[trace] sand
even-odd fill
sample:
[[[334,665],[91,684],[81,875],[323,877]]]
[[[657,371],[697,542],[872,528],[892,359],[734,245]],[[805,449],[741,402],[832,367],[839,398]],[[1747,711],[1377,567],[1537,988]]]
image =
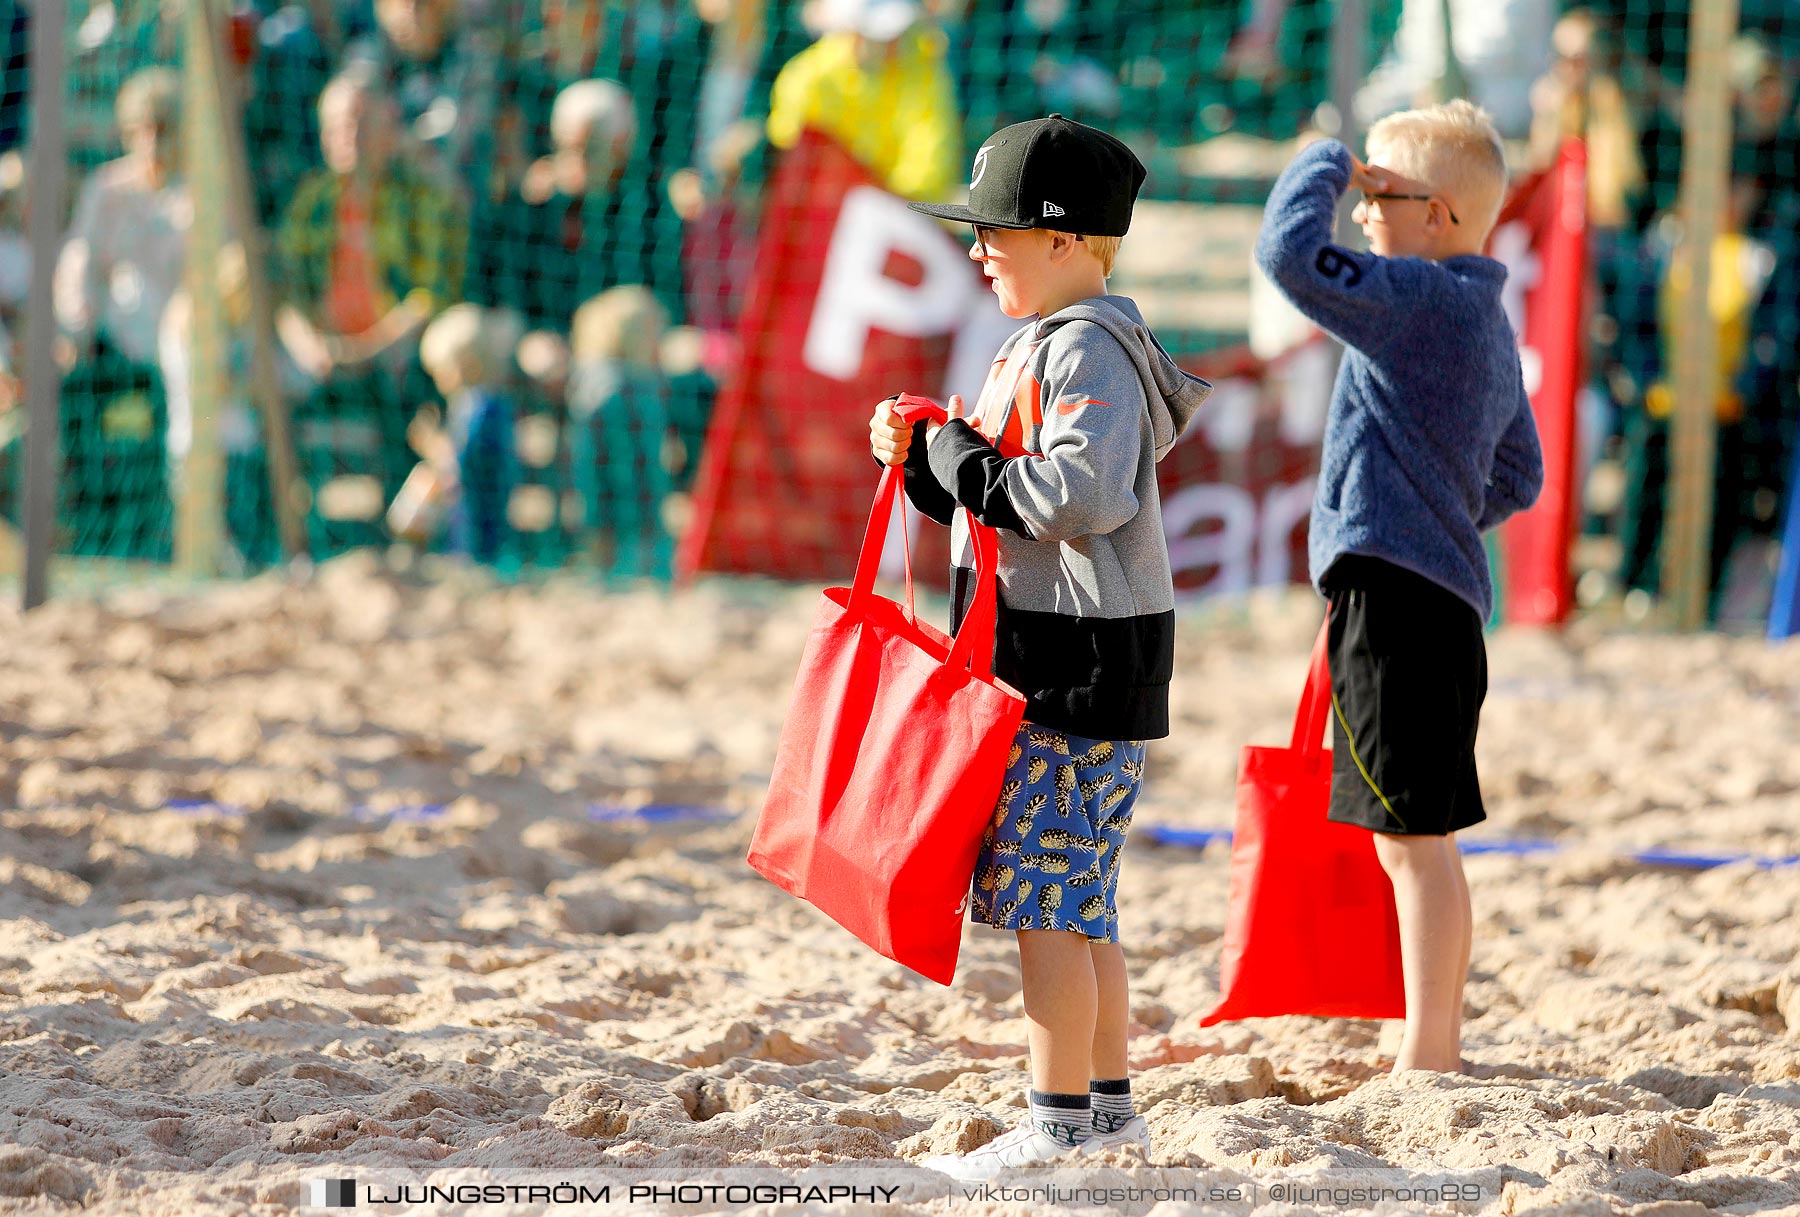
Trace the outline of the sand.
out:
[[[220,1215],[287,1212],[328,1168],[886,1165],[984,1141],[1021,1115],[1023,1024],[1011,940],[972,930],[955,986],[943,989],[882,960],[742,864],[815,593],[742,584],[604,594],[570,580],[539,589],[495,588],[470,575],[407,583],[352,557],[298,589],[270,579],[191,594],[139,591],[0,615],[0,1211]],[[1622,636],[1583,626],[1562,637],[1504,631],[1490,644],[1494,682],[1480,744],[1491,821],[1469,836],[1551,839],[1555,854],[1468,858],[1477,919],[1466,1024],[1467,1075],[1390,1075],[1392,1024],[1281,1018],[1198,1029],[1215,999],[1227,855],[1132,842],[1120,901],[1133,980],[1135,1086],[1161,1163],[1238,1173],[1369,1167],[1476,1172],[1491,1213],[1800,1212],[1800,871],[1739,863],[1699,872],[1631,862],[1637,849],[1800,855],[1800,649],[1738,639]],[[1238,747],[1285,740],[1317,611],[1305,593],[1183,618],[1173,738],[1153,745],[1139,823],[1228,827]],[[594,820],[593,807],[716,805],[735,817],[667,823]],[[1251,1211],[1169,1203],[1156,1214]],[[1028,1212],[992,1202],[956,1211]]]

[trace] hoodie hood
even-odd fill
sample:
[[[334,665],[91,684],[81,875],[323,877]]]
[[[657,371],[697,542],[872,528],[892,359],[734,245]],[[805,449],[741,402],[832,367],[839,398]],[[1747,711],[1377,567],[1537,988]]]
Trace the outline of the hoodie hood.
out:
[[[1080,320],[1097,324],[1115,336],[1131,358],[1142,381],[1152,424],[1156,459],[1160,461],[1174,445],[1203,401],[1211,394],[1213,387],[1208,381],[1181,370],[1149,330],[1135,302],[1126,296],[1107,295],[1084,300],[1041,319],[1036,328],[1037,337],[1044,338],[1061,326]]]

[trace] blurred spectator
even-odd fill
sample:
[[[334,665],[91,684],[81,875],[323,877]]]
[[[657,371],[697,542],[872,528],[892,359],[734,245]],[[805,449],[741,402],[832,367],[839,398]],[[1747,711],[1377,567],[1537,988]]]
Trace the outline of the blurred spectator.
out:
[[[809,127],[831,137],[873,173],[877,181],[896,194],[915,199],[940,198],[954,191],[964,180],[958,116],[943,33],[922,23],[923,14],[915,0],[815,0],[816,25],[824,31],[819,40],[784,66],[775,82],[768,122],[769,140],[778,148],[791,148]]]
[[[405,403],[416,390],[412,378],[418,331],[435,312],[457,298],[462,286],[467,225],[451,192],[397,153],[397,117],[393,102],[366,70],[351,69],[333,79],[318,101],[324,168],[301,183],[278,236],[279,288],[285,299],[277,311],[277,331],[296,364],[319,386],[302,410],[321,422],[316,428],[301,427],[301,445],[333,471],[347,459],[358,474],[375,476],[389,498],[406,472]],[[355,516],[372,521],[380,505]]]
[[[1741,446],[1749,529],[1773,534],[1780,505],[1795,489],[1789,485],[1800,415],[1800,128],[1796,122],[1794,89],[1789,68],[1764,37],[1747,33],[1734,42],[1731,58],[1732,82],[1736,97],[1734,169],[1751,184],[1752,200],[1747,209],[1746,232],[1771,247],[1776,267],[1759,303],[1752,331],[1755,335],[1738,388],[1744,403]]]
[[[65,119],[71,161],[78,170],[89,170],[116,153],[119,135],[114,120],[117,93],[131,73],[153,66],[179,67],[179,0],[79,0],[70,6],[65,28],[65,76],[71,82]]]
[[[531,0],[514,56],[501,73],[501,123],[508,131],[503,141],[513,157],[521,149],[541,150],[550,142],[550,119],[556,95],[575,82],[598,77],[623,83],[643,120],[636,152],[647,156],[653,168],[687,163],[707,50],[707,25],[685,0],[641,0],[627,5],[596,0]],[[762,0],[709,0],[714,4],[760,4]]]
[[[693,164],[706,164],[712,158],[715,141],[727,135],[746,113],[767,38],[767,0],[695,0],[696,13],[711,28],[709,56],[698,98],[692,156]]]
[[[345,53],[345,67],[366,66],[394,100],[404,132],[419,146],[422,166],[448,183],[476,195],[484,190],[494,153],[493,138],[497,101],[497,73],[504,53],[496,32],[460,18],[457,0],[375,0],[376,31],[354,42]]]
[[[60,361],[66,369],[99,346],[110,346],[122,359],[148,366],[156,360],[156,336],[163,310],[181,283],[193,206],[185,185],[179,179],[180,77],[170,68],[149,68],[131,76],[117,96],[117,119],[126,155],[99,168],[82,185],[55,275],[55,307],[63,340]]]
[[[1638,147],[1638,127],[1596,17],[1589,10],[1574,9],[1558,20],[1551,35],[1555,59],[1550,70],[1534,84],[1531,97],[1533,109],[1529,163],[1534,170],[1552,166],[1565,140],[1577,137],[1585,141],[1587,154],[1588,217],[1590,224],[1613,232],[1626,227],[1631,220],[1635,198],[1646,182]]]
[[[745,120],[728,129],[713,143],[703,170],[681,170],[669,182],[670,196],[685,225],[683,262],[688,322],[702,332],[704,343],[703,363],[721,380],[736,361],[736,325],[754,258],[754,204],[743,188],[744,164],[763,142],[760,125]]]
[[[1717,328],[1717,362],[1712,380],[1717,428],[1709,588],[1716,593],[1732,548],[1749,521],[1748,502],[1756,487],[1746,484],[1742,428],[1745,407],[1737,386],[1755,338],[1751,326],[1758,314],[1757,305],[1776,263],[1770,247],[1744,234],[1744,223],[1754,205],[1755,184],[1746,178],[1734,180],[1721,232],[1711,249],[1708,312]],[[1619,578],[1626,589],[1655,594],[1659,586],[1665,491],[1669,470],[1669,422],[1674,402],[1669,350],[1690,290],[1685,267],[1678,257],[1683,240],[1672,218],[1653,239],[1653,254],[1661,272],[1658,313],[1661,350],[1656,364],[1643,370],[1638,382],[1649,385],[1638,408],[1627,411],[1625,437],[1626,487],[1621,526],[1622,563]]]
[[[1800,186],[1800,128],[1796,125],[1794,89],[1782,62],[1763,39],[1752,33],[1736,38],[1731,50],[1730,67],[1735,103],[1734,171],[1752,180],[1757,196],[1746,222],[1749,231],[1760,233],[1782,227],[1782,218],[1790,209],[1785,205]]]
[[[55,266],[53,300],[58,326],[57,358],[64,371],[62,426],[65,505],[75,553],[154,558],[166,542],[169,513],[163,445],[168,428],[162,377],[157,369],[159,331],[165,309],[182,284],[192,212],[192,199],[179,177],[180,78],[171,68],[147,68],[130,76],[118,93],[115,108],[125,155],[98,168],[80,187],[69,232]]]
[[[247,145],[253,164],[253,186],[260,222],[268,226],[278,222],[282,207],[291,199],[301,179],[319,167],[319,138],[316,117],[317,99],[333,73],[351,31],[347,12],[341,13],[335,0],[291,0],[257,22],[251,60],[244,77],[246,88],[243,117]]]
[[[1620,318],[1631,314],[1635,296],[1654,295],[1654,281],[1640,282],[1635,274],[1642,237],[1633,225],[1646,182],[1636,119],[1618,74],[1618,59],[1598,18],[1589,10],[1576,8],[1559,19],[1551,34],[1555,62],[1532,88],[1533,119],[1527,165],[1533,173],[1553,168],[1568,140],[1582,140],[1586,155],[1587,264],[1593,307],[1586,367],[1591,383],[1580,399],[1582,441],[1577,447],[1589,461],[1599,455],[1605,442],[1617,434],[1622,410],[1630,403],[1630,391],[1619,393],[1622,358]],[[1585,484],[1587,467],[1577,470],[1577,484]]]
[[[573,318],[568,395],[573,485],[584,508],[582,523],[593,542],[601,569],[609,574],[659,577],[668,575],[674,546],[663,519],[664,504],[673,487],[668,448],[670,435],[669,386],[660,364],[659,347],[669,322],[665,311],[646,287],[628,286],[612,289],[583,304]]]
[[[421,413],[408,432],[413,445],[426,459],[448,504],[450,549],[489,564],[501,558],[508,536],[508,506],[518,475],[514,436],[515,406],[508,390],[506,369],[516,332],[500,318],[470,304],[457,304],[435,317],[421,336],[420,359],[445,404],[442,427],[432,414]]]
[[[1392,54],[1377,66],[1357,98],[1358,115],[1365,125],[1394,110],[1464,95],[1490,112],[1502,133],[1512,139],[1526,135],[1532,122],[1531,88],[1549,66],[1550,31],[1558,6],[1555,0],[1405,0]]]
[[[394,109],[391,101],[372,78],[353,69],[335,78],[320,96],[319,114],[325,169],[306,178],[290,205],[279,239],[283,286],[289,298],[278,319],[281,336],[301,368],[322,381],[342,367],[372,363],[404,347],[435,310],[456,297],[462,282],[466,235],[454,197],[396,154]]]
[[[497,91],[492,137],[492,153],[484,180],[476,185],[474,230],[488,233],[517,220],[517,194],[532,163],[552,144],[551,117],[558,94],[571,84],[600,74],[594,68],[606,22],[606,0],[513,0],[517,11],[510,24],[511,36],[504,62],[497,68]]]
[[[621,282],[644,259],[644,233],[634,217],[624,214],[621,183],[637,139],[637,111],[628,93],[615,82],[598,79],[575,82],[558,95],[551,119],[553,153],[532,163],[516,191],[500,206],[489,210],[481,231],[494,235],[478,243],[470,297],[481,303],[516,308],[532,328],[566,331],[575,308],[585,299]]]

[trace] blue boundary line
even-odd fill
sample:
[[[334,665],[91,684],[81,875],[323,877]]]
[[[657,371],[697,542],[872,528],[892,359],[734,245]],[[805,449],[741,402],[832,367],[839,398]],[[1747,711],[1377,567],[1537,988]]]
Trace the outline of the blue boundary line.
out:
[[[723,823],[738,819],[737,814],[716,804],[654,803],[635,806],[589,802],[586,812],[587,820],[604,823]],[[1618,854],[1622,858],[1647,866],[1702,870],[1746,862],[1765,870],[1800,865],[1800,855],[1772,856],[1732,852],[1706,853],[1655,848]],[[1465,837],[1458,842],[1464,855],[1541,856],[1564,852],[1562,845],[1550,839]],[[1230,845],[1234,833],[1228,829],[1142,825],[1137,832],[1154,843],[1181,848],[1203,848],[1213,845]],[[351,811],[357,820],[430,821],[443,817],[448,804],[422,804],[380,808],[358,803]],[[242,808],[200,800],[170,800],[165,808],[191,815],[244,815]]]
[[[379,807],[368,804],[358,804],[352,807],[352,817],[365,822],[383,820],[402,822],[428,822],[441,818],[447,810],[448,804],[444,803],[427,804],[404,804],[391,807]]]
[[[736,818],[735,813],[714,804],[652,803],[634,807],[614,804],[591,803],[587,805],[586,819],[599,822],[632,822],[655,823],[688,822],[725,822]]]
[[[1748,862],[1763,870],[1800,865],[1800,855],[1768,856],[1743,853],[1703,853],[1658,849],[1625,853],[1618,856],[1644,865],[1692,869],[1708,869],[1724,865]],[[1562,847],[1555,841],[1539,838],[1510,839],[1474,837],[1458,839],[1461,852],[1467,855],[1494,854],[1509,856],[1549,855],[1562,852]],[[1154,842],[1177,847],[1202,848],[1214,844],[1230,845],[1232,832],[1224,829],[1194,829],[1144,825],[1139,831]]]
[[[246,814],[245,808],[233,804],[201,799],[170,799],[163,804],[163,809],[187,816],[202,818],[211,817],[228,818],[243,818]]]

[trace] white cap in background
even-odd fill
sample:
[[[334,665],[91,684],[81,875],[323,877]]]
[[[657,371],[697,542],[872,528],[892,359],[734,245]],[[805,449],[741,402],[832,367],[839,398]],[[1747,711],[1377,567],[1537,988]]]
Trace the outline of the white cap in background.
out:
[[[852,32],[876,42],[891,42],[897,39],[922,18],[924,12],[917,0],[818,0],[809,13],[813,25],[822,32]]]

